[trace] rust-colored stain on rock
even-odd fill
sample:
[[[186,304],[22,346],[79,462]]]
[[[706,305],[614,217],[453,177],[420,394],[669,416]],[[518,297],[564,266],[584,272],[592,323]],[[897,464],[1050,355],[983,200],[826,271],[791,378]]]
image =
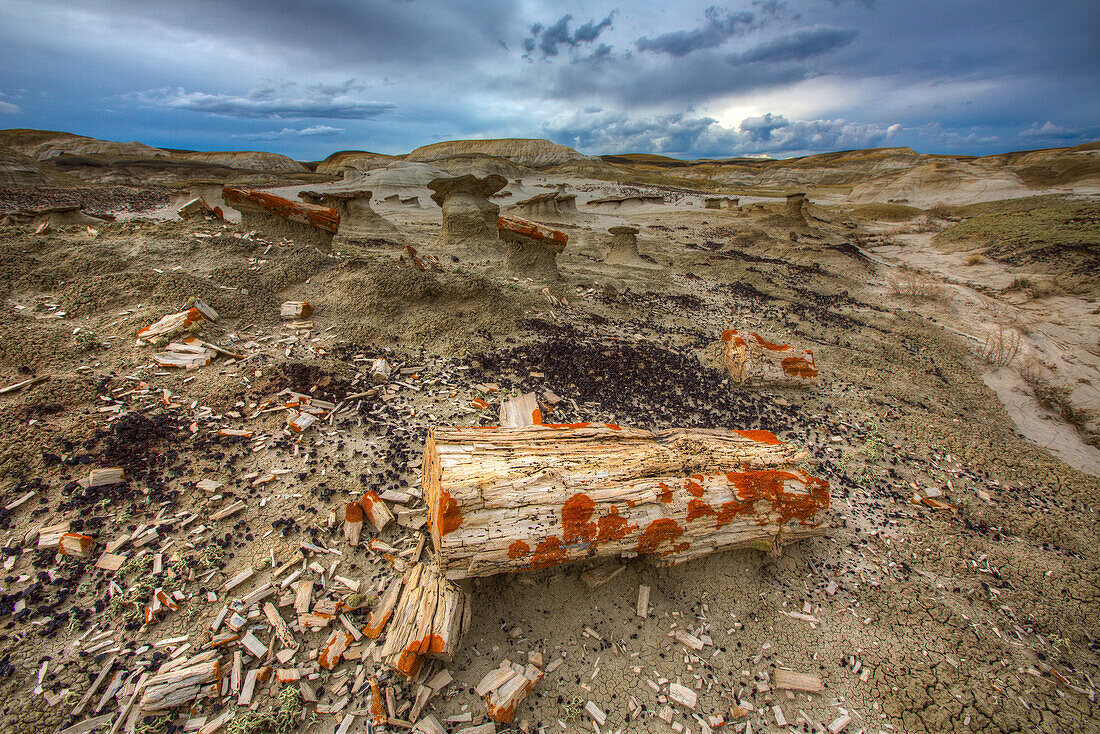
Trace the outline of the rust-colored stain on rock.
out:
[[[704,489],[701,483],[704,477],[701,475],[694,475],[690,478],[685,480],[685,489],[691,496],[698,498],[703,496]]]

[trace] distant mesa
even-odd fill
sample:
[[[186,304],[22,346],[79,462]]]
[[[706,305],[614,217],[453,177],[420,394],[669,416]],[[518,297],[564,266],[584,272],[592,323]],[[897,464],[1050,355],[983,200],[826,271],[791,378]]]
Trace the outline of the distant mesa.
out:
[[[587,159],[584,155],[571,148],[542,139],[520,139],[511,138],[487,140],[462,140],[437,143],[417,148],[408,154],[407,160],[414,161],[432,162],[458,155],[477,153],[498,157],[523,166],[540,169]]]

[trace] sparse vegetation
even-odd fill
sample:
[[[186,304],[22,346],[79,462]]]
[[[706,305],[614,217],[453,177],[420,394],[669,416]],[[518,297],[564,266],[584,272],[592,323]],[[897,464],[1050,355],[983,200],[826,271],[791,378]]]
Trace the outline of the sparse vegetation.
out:
[[[942,284],[932,276],[926,272],[903,266],[887,276],[886,283],[895,294],[901,297],[917,301],[938,300],[942,299],[944,294]]]
[[[73,335],[74,344],[79,351],[92,351],[100,347],[101,343],[96,333],[90,330],[82,329]]]
[[[997,368],[1009,366],[1018,355],[1022,340],[1020,333],[1015,329],[1002,325],[996,325],[987,330],[986,338],[980,352],[982,359],[989,364]]]
[[[985,264],[987,262],[985,257],[983,255],[976,253],[970,255],[966,258],[965,263],[968,266],[973,266]]]

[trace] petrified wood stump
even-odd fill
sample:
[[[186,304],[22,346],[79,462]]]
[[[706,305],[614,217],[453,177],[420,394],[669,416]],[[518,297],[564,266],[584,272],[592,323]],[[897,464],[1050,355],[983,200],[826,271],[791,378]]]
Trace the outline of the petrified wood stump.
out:
[[[410,567],[402,580],[399,594],[392,591],[378,604],[393,610],[380,609],[390,621],[379,656],[390,667],[407,676],[417,675],[425,658],[451,659],[469,625],[471,617],[471,599],[467,594],[445,578],[433,566],[418,563]]]
[[[719,197],[708,197],[704,199],[704,208],[709,209],[721,209],[723,198]]]
[[[791,345],[770,343],[757,334],[728,329],[721,337],[725,343],[725,364],[734,382],[743,386],[757,386],[808,387],[816,381],[818,374],[812,351],[795,349]]]
[[[638,253],[637,240],[638,229],[630,226],[615,226],[608,229],[612,237],[609,250],[604,261],[609,264],[633,264],[641,261]]]
[[[423,467],[423,492],[429,507],[429,526],[437,563],[449,578],[489,576],[501,572],[538,569],[592,557],[653,553],[668,565],[730,548],[755,548],[777,551],[786,542],[821,533],[830,496],[828,483],[795,469],[806,453],[780,441],[771,432],[676,429],[655,432],[598,424],[504,428],[433,428],[427,437]]]
[[[504,177],[494,174],[481,178],[470,175],[434,179],[427,185],[433,192],[431,199],[442,208],[442,229],[434,245],[447,250],[459,251],[475,257],[499,255],[500,248],[496,228],[499,206],[489,201],[488,197],[503,188],[508,183]]]
[[[556,255],[565,249],[568,238],[564,233],[521,219],[505,216],[499,216],[497,224],[499,237],[505,244],[504,270],[510,274],[548,283],[557,280],[559,276],[556,264]]]

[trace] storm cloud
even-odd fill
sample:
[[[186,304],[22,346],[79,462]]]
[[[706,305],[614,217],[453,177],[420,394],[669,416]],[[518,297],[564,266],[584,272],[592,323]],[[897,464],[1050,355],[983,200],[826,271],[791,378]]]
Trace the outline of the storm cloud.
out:
[[[1100,6],[1090,0],[995,2],[991,0],[927,0],[921,3],[876,3],[869,0],[741,0],[699,2],[572,0],[335,0],[322,6],[291,0],[194,0],[186,4],[120,0],[8,0],[0,5],[0,117],[8,126],[51,129],[175,148],[222,149],[232,140],[264,141],[274,151],[313,161],[338,148],[400,153],[437,140],[476,137],[547,137],[589,153],[654,152],[677,156],[792,155],[876,145],[907,145],[924,152],[983,153],[1085,142],[1100,136],[1099,56],[1093,33],[1100,24]]]

